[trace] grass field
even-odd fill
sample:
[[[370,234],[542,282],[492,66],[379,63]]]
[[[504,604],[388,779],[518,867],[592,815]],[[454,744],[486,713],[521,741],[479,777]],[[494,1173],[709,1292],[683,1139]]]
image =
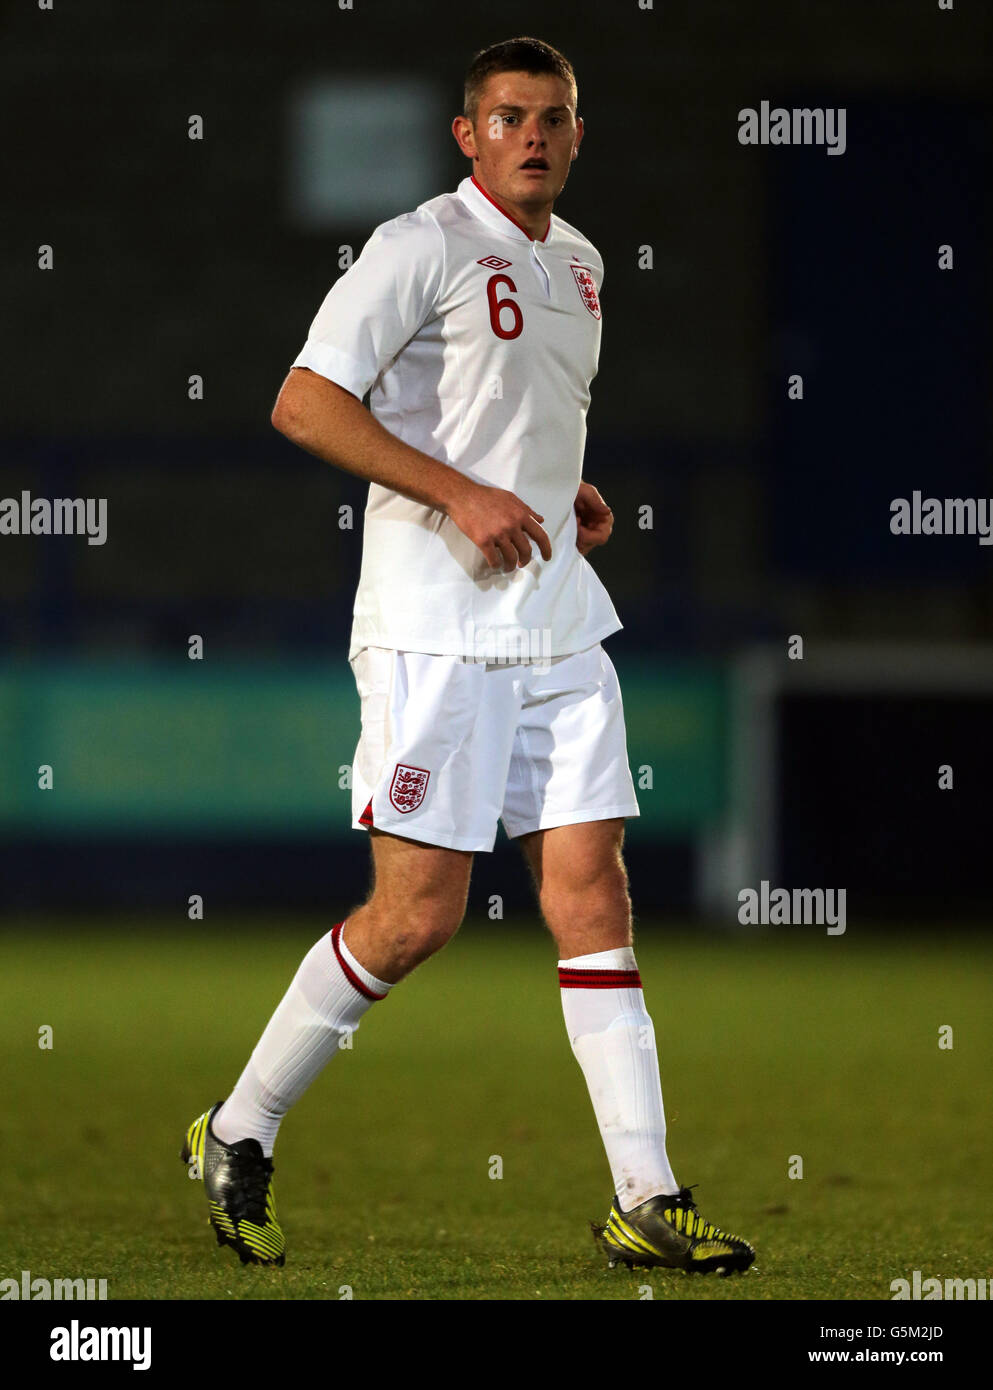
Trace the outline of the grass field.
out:
[[[245,1267],[212,1240],[202,1185],[189,1182],[177,1155],[186,1124],[229,1089],[303,953],[327,927],[317,922],[217,923],[177,932],[137,919],[127,931],[48,923],[0,935],[0,1034],[4,1067],[2,1276],[107,1277],[110,1299],[337,1299],[346,1284],[356,1299],[636,1299],[646,1283],[659,1300],[888,1298],[897,1277],[990,1277],[990,1243],[991,943],[944,933],[827,937],[808,927],[774,939],[697,936],[642,925],[637,954],[659,1040],[671,1159],[680,1182],[696,1185],[701,1212],[756,1245],[757,1261],[747,1276],[729,1279],[606,1268],[587,1226],[606,1215],[613,1189],[582,1077],[564,1036],[552,945],[536,924],[466,924],[454,942],[367,1014],[349,1052],[339,1053],[287,1120],[276,1150],[275,1194],[289,1249],[284,1270]],[[955,1046],[939,1050],[938,1027],[951,1024]],[[791,1154],[803,1158],[803,1180],[787,1177]],[[41,1025],[53,1028],[52,1049],[37,1046]],[[488,1177],[492,1155],[503,1158],[503,1179]]]

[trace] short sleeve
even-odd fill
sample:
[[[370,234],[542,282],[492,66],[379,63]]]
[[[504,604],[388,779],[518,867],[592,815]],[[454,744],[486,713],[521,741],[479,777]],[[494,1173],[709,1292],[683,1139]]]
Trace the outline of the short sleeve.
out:
[[[325,298],[312,323],[304,347],[292,365],[306,367],[340,385],[361,399],[384,369],[431,316],[444,275],[444,242],[440,227],[430,214],[417,210],[377,227],[353,265],[337,280]]]

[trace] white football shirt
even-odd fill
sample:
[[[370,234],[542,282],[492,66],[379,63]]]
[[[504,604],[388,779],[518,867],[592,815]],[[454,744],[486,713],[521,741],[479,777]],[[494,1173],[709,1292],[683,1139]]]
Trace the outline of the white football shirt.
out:
[[[470,176],[457,187],[376,228],[360,255],[327,293],[294,366],[309,368],[369,402],[374,418],[399,439],[483,483],[512,491],[542,516],[553,549],[550,561],[543,561],[533,540],[530,564],[507,575],[491,568],[478,548],[438,511],[371,483],[365,512],[361,574],[355,601],[349,658],[368,645],[498,661],[563,655],[584,649],[622,627],[605,589],[576,546],[577,524],[573,504],[581,481],[590,386],[597,369],[601,327],[602,259],[590,241],[554,214],[542,239],[534,241]]]

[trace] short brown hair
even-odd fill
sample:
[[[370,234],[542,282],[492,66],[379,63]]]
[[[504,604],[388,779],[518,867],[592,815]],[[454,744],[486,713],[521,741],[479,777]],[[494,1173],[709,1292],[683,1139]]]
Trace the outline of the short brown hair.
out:
[[[488,78],[494,73],[511,72],[523,72],[533,75],[547,73],[561,78],[571,86],[574,105],[578,95],[575,75],[571,64],[565,56],[553,47],[536,38],[524,36],[502,42],[480,51],[473,59],[466,74],[464,88],[464,114],[475,126],[481,92]]]

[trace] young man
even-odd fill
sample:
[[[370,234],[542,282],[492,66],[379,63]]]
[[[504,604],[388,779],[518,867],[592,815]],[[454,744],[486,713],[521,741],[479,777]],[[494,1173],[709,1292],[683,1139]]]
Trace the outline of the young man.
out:
[[[748,1268],[752,1247],[704,1221],[669,1167],[656,1048],[632,946],[631,910],[621,852],[624,817],[637,815],[617,678],[599,642],[622,625],[585,555],[609,537],[613,516],[595,488],[581,480],[586,410],[600,350],[602,258],[582,234],[551,213],[584,136],[572,67],[560,52],[523,37],[486,49],[471,62],[453,135],[473,171],[458,187],[377,228],[361,255],[329,292],[275,403],[273,425],[304,449],[371,482],[349,657],[361,697],[362,731],[353,766],[353,823],[370,831],[375,889],[309,951],[231,1094],[190,1126],[182,1156],[205,1179],[212,1226],[247,1261],[283,1264],[285,1243],[272,1202],[272,1151],[280,1121],[371,1006],[454,935],[464,914],[473,853],[493,849],[498,818],[520,842],[533,875],[544,920],[558,945],[561,998],[569,1039],[586,1079],[616,1188],[609,1218],[595,1233],[611,1262],[729,1271]]]

